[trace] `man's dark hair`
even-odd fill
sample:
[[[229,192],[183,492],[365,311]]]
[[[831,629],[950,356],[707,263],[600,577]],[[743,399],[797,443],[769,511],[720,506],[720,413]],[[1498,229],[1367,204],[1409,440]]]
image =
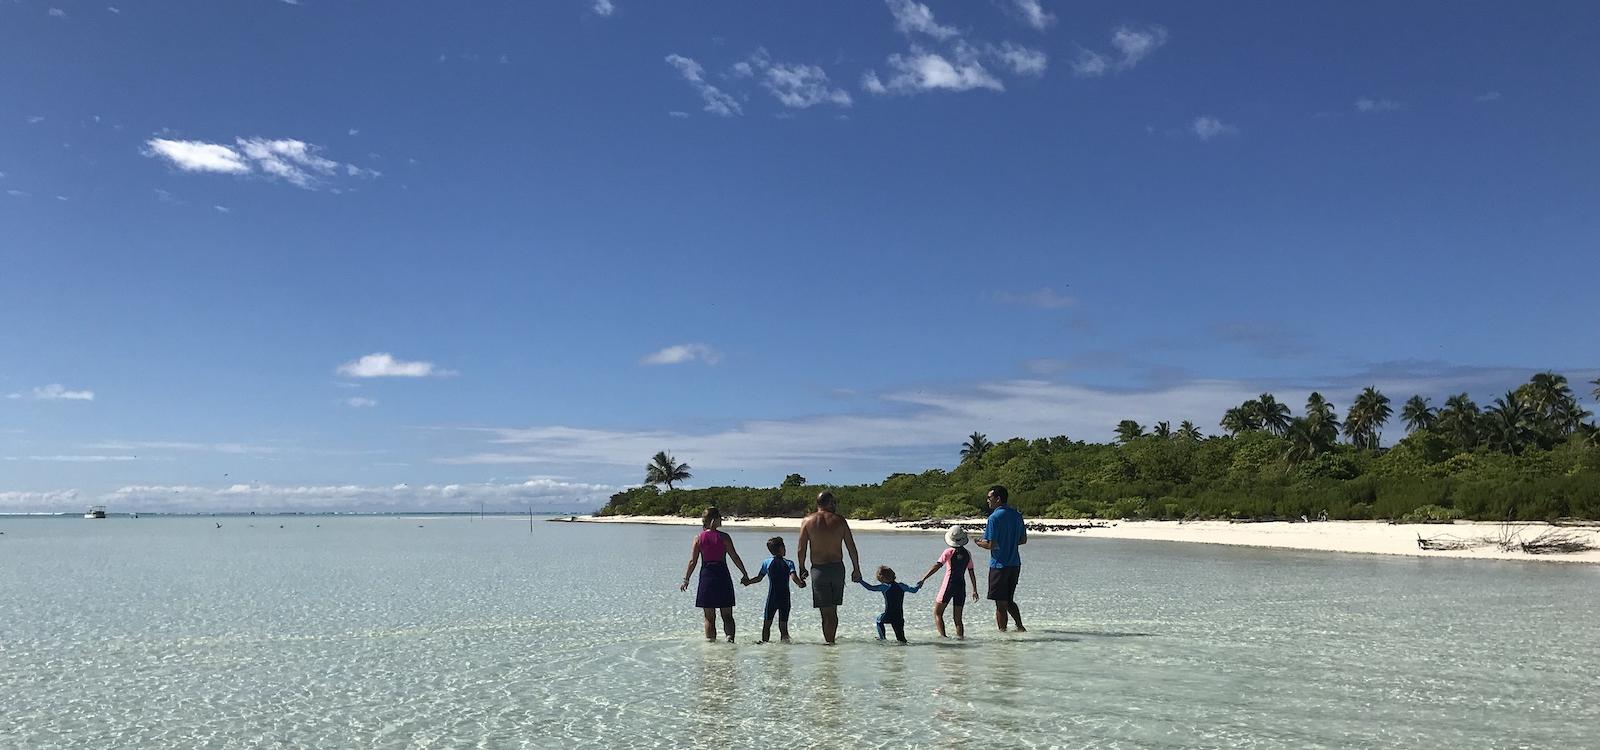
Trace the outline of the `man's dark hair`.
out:
[[[819,494],[817,498],[817,505],[819,508],[836,506],[836,500],[831,492],[825,491]]]
[[[770,554],[777,555],[779,551],[783,546],[784,542],[781,536],[775,536],[766,541],[766,546]]]
[[[989,492],[993,493],[1003,505],[1008,501],[1008,491],[1004,486],[996,484],[990,487]]]

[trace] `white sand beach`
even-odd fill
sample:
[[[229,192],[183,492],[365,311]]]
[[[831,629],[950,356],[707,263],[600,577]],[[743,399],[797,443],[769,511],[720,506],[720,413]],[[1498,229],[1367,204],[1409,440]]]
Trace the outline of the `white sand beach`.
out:
[[[1600,563],[1600,549],[1564,554],[1530,554],[1519,550],[1507,552],[1490,543],[1460,550],[1422,550],[1417,538],[1473,540],[1499,539],[1505,524],[1486,522],[1457,522],[1453,524],[1391,524],[1381,521],[1360,521],[1232,523],[1224,521],[1183,522],[1110,520],[1093,522],[1105,527],[1051,531],[1030,531],[1031,535],[1089,538],[1185,542],[1331,552],[1547,562]],[[1510,529],[1526,542],[1550,530],[1570,531],[1600,546],[1600,527],[1558,527],[1543,523],[1516,523]],[[698,525],[698,519],[672,516],[576,516],[579,522],[685,525]],[[943,529],[919,529],[909,524],[875,520],[852,520],[851,525],[857,532],[885,532],[941,534]],[[802,518],[745,518],[725,521],[725,528],[759,528],[798,529]],[[1082,519],[1028,518],[1029,524],[1081,526],[1092,522]],[[982,523],[981,517],[965,523]]]

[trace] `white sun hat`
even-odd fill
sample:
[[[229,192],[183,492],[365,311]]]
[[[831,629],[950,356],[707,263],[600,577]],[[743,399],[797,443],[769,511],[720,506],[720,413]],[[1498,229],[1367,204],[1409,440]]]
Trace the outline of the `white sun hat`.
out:
[[[968,541],[968,535],[964,528],[958,525],[953,525],[945,534],[946,545],[953,548],[965,546]]]

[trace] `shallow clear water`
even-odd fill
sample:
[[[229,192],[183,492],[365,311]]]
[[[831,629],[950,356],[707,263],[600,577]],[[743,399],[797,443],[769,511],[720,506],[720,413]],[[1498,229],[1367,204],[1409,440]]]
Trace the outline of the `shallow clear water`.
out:
[[[691,594],[676,591],[694,529],[538,522],[503,519],[360,518],[213,519],[0,519],[0,745],[11,747],[684,747],[762,746],[1283,747],[1600,747],[1600,569],[1596,566],[1397,558],[1121,541],[1037,538],[1026,547],[1019,598],[1031,633],[999,635],[985,602],[967,609],[968,641],[940,641],[931,628],[931,588],[907,597],[909,646],[875,642],[871,621],[882,598],[855,587],[846,594],[840,647],[823,647],[806,591],[797,593],[793,644],[759,644],[760,587],[740,590],[739,644],[705,644]],[[914,581],[942,549],[937,535],[860,535],[864,565],[889,564]],[[752,569],[770,532],[737,530],[733,538]]]

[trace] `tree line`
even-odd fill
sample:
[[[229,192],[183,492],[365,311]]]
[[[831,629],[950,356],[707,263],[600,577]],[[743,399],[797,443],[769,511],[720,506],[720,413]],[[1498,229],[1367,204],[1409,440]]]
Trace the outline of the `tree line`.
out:
[[[1159,422],[1148,428],[1131,419],[1118,422],[1113,443],[1091,443],[1060,436],[992,442],[979,431],[967,436],[954,469],[894,474],[875,484],[832,486],[843,512],[855,518],[956,518],[982,514],[984,489],[995,483],[1011,488],[1012,503],[1027,515],[1062,518],[1240,519],[1317,517],[1396,520],[1600,518],[1600,432],[1563,375],[1543,371],[1481,408],[1466,392],[1450,396],[1438,407],[1421,395],[1412,396],[1400,407],[1399,422],[1407,435],[1384,449],[1381,436],[1395,415],[1389,397],[1372,386],[1362,390],[1343,414],[1320,393],[1312,392],[1299,415],[1268,392],[1227,410],[1219,421],[1220,434],[1208,435],[1193,422]],[[734,516],[795,516],[803,514],[818,489],[793,473],[777,488],[716,487],[688,490],[671,486],[691,477],[688,468],[663,452],[653,458],[644,485],[613,495],[602,514],[696,515],[711,504]],[[1593,396],[1600,401],[1599,378]]]

